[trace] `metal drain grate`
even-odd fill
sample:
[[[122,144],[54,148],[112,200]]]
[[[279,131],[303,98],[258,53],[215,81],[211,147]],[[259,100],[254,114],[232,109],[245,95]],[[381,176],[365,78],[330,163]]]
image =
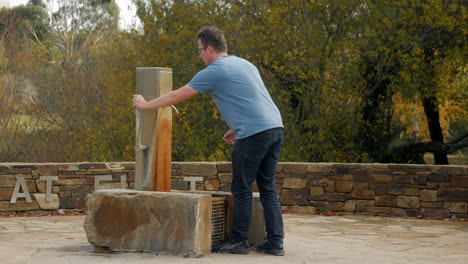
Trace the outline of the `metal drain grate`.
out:
[[[227,205],[226,198],[222,197],[212,197],[212,244],[216,244],[224,242],[226,239],[226,227],[225,229],[226,221],[226,207]]]

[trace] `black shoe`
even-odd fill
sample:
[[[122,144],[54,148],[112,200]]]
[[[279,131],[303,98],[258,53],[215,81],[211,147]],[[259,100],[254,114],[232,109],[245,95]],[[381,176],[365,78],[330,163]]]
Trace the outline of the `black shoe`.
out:
[[[256,248],[256,251],[260,253],[264,253],[276,256],[282,256],[286,253],[285,252],[282,245],[274,245],[267,242],[260,245]]]
[[[220,253],[241,254],[248,254],[250,250],[249,245],[247,240],[242,241],[238,242],[229,241],[219,244],[213,245],[212,248],[212,252],[215,253]]]

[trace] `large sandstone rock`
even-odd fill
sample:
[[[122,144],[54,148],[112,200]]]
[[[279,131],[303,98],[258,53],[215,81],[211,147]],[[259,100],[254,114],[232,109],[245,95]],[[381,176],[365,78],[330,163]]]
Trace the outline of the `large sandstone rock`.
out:
[[[50,201],[47,201],[45,193],[35,193],[34,196],[39,205],[40,208],[44,210],[52,210],[59,209],[59,196],[56,194],[51,194],[50,193],[51,197]]]
[[[84,224],[88,240],[93,246],[106,247],[115,251],[138,251],[173,254],[187,256],[199,256],[211,253],[211,232],[212,228],[211,215],[211,195],[207,194],[176,193],[164,192],[138,191],[119,189],[115,190],[99,190],[87,197],[87,215]]]

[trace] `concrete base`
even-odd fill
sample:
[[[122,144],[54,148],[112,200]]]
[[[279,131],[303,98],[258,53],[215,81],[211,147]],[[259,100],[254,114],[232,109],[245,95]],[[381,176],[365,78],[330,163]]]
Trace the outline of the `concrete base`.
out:
[[[87,215],[85,221],[85,230],[89,243],[97,247],[104,247],[116,251],[130,251],[164,253],[187,256],[199,256],[211,253],[212,237],[212,197],[223,197],[227,200],[225,225],[227,238],[231,229],[234,204],[232,194],[228,192],[162,192],[140,191],[121,189],[106,189],[97,191],[87,197]],[[249,234],[249,245],[254,246],[263,243],[266,236],[264,224],[263,208],[258,193],[253,193],[252,217]]]
[[[95,246],[108,248],[115,251],[134,251],[164,253],[194,257],[211,253],[211,195],[207,194],[176,193],[166,192],[137,191],[118,189],[112,190],[99,190],[87,197],[87,214],[84,226],[89,243]]]

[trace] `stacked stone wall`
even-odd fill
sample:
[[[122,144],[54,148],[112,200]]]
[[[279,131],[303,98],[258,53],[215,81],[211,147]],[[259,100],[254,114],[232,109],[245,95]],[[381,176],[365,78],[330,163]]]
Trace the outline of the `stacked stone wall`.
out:
[[[443,166],[421,165],[317,163],[280,163],[277,175],[277,188],[284,211],[300,213],[313,213],[317,210],[358,214],[405,217],[448,218],[455,216],[459,218],[468,218],[468,166]],[[47,211],[59,209],[80,209],[85,207],[85,196],[98,188],[124,188],[133,189],[135,179],[134,162],[120,162],[118,163],[76,163],[42,164],[0,163],[0,214],[13,214],[25,211]],[[231,163],[226,162],[172,162],[172,190],[188,190],[193,187],[197,190],[216,191],[229,191],[232,177]],[[26,201],[23,187],[16,191],[18,195],[15,202],[11,202],[17,186],[22,178],[32,201]],[[194,187],[189,182],[199,178]],[[56,176],[55,181],[44,176]],[[48,180],[52,184],[47,191]],[[258,190],[254,184],[254,191]]]

